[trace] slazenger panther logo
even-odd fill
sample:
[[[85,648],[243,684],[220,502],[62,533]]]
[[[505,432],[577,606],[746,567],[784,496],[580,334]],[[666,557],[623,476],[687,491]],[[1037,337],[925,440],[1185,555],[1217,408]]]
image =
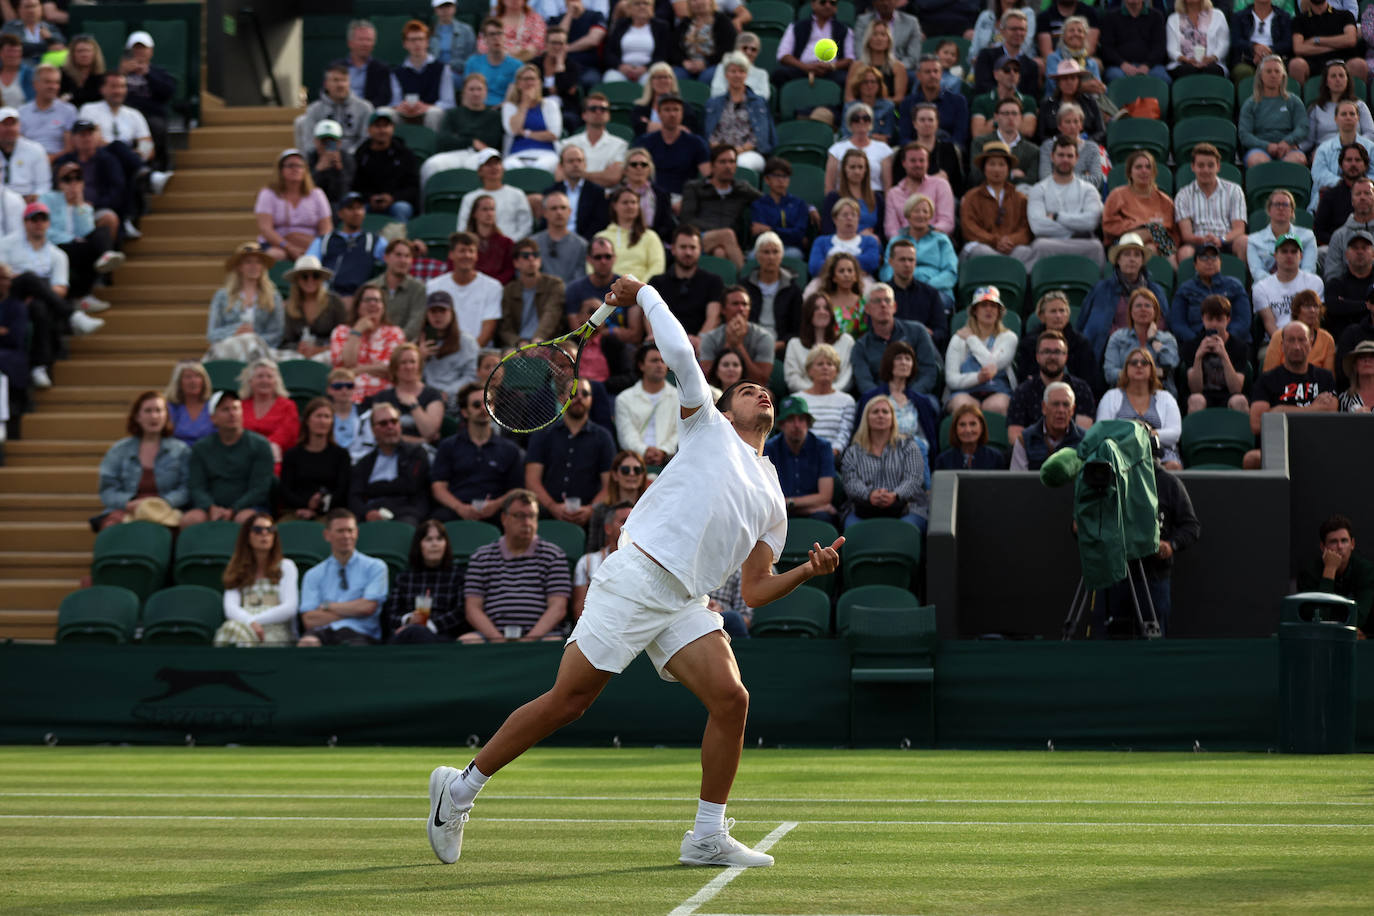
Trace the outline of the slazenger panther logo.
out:
[[[242,674],[261,675],[270,672],[241,672],[229,670],[188,670],[163,667],[154,675],[155,679],[165,682],[165,691],[161,694],[145,698],[139,702],[152,702],[164,700],[182,694],[199,687],[219,685],[270,702],[272,698],[253,687],[243,680]]]

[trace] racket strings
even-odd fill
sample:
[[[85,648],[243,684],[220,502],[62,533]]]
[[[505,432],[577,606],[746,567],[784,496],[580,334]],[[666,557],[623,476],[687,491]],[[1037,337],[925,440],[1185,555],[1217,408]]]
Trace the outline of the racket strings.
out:
[[[487,382],[485,395],[487,408],[494,420],[505,428],[519,432],[532,431],[548,425],[558,418],[571,398],[576,377],[576,368],[572,359],[557,345],[543,344],[513,353],[500,363]]]

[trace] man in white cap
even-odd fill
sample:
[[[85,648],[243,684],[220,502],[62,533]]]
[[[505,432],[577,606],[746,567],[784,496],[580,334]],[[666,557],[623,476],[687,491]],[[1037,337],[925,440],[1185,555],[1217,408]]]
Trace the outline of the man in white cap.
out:
[[[15,108],[7,106],[0,109],[0,184],[24,197],[27,203],[31,203],[37,199],[38,195],[52,187],[52,178],[50,162],[47,152],[39,143],[21,136],[20,114]]]
[[[331,119],[325,119],[315,124],[313,146],[307,151],[307,161],[314,182],[336,206],[351,187],[356,167],[356,163],[352,151],[343,147],[342,140],[343,134],[341,124]]]
[[[310,148],[316,124],[326,119],[339,123],[342,132],[341,141],[342,148],[353,150],[367,138],[367,122],[374,109],[372,105],[352,92],[347,63],[336,61],[328,66],[323,75],[323,91],[319,97],[295,123],[296,147],[303,149]]]
[[[466,227],[473,205],[479,196],[491,196],[496,204],[496,219],[499,230],[510,239],[519,240],[531,234],[533,222],[532,212],[526,194],[518,189],[503,184],[504,167],[500,150],[489,148],[478,152],[476,168],[482,186],[464,195],[461,203],[456,226],[460,231]]]
[[[61,72],[59,68],[50,64],[43,64],[35,69],[33,78],[34,98],[18,108],[21,132],[26,139],[35,141],[45,148],[50,162],[71,149],[70,131],[77,118],[77,108],[68,102],[58,98],[61,84]]]
[[[125,51],[119,65],[119,72],[125,76],[127,87],[127,104],[142,113],[149,127],[155,146],[155,153],[152,163],[155,170],[168,171],[169,157],[167,145],[168,125],[168,106],[175,95],[176,79],[165,70],[153,64],[154,42],[149,32],[138,30],[126,38]]]

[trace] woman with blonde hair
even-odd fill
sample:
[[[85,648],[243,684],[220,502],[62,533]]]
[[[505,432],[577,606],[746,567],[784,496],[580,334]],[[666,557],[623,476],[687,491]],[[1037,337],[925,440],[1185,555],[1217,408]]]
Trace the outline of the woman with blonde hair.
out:
[[[1227,75],[1226,59],[1228,55],[1230,40],[1229,25],[1221,12],[1214,9],[1211,0],[1179,0],[1174,12],[1166,18],[1166,31],[1167,69],[1174,80],[1201,73],[1223,76]]]
[[[1253,95],[1243,103],[1239,111],[1238,134],[1240,145],[1245,149],[1244,162],[1247,169],[1271,161],[1284,161],[1307,166],[1307,158],[1302,149],[1309,132],[1308,116],[1300,97],[1290,92],[1287,85],[1288,77],[1283,58],[1275,53],[1263,58],[1253,82]]]
[[[175,366],[164,392],[174,436],[189,446],[215,431],[208,402],[213,393],[212,380],[201,362],[193,360],[183,360]]]
[[[608,202],[611,220],[606,228],[596,233],[592,238],[605,238],[614,245],[616,254],[615,267],[617,273],[652,278],[664,272],[667,266],[664,245],[658,233],[647,227],[642,210],[640,193],[623,184],[610,192]]]
[[[1096,420],[1119,419],[1143,421],[1158,432],[1163,452],[1163,465],[1170,470],[1182,470],[1178,446],[1181,435],[1181,416],[1176,400],[1162,385],[1150,347],[1140,346],[1130,351],[1116,379],[1116,387],[1109,389],[1099,401]]]
[[[805,399],[814,422],[811,431],[820,438],[830,443],[837,456],[842,452],[854,425],[855,399],[845,391],[838,390],[835,385],[843,366],[843,361],[834,347],[824,342],[812,346],[805,360],[805,371],[811,385],[798,392]]]
[[[256,243],[249,242],[239,246],[226,262],[226,278],[223,286],[214,294],[210,306],[207,334],[210,345],[206,359],[234,359],[245,361],[267,356],[281,343],[284,327],[284,313],[280,297],[268,274],[272,258]]]
[[[333,229],[331,206],[323,191],[314,185],[304,154],[299,149],[292,148],[283,151],[277,158],[275,180],[260,190],[254,209],[259,233],[258,243],[263,246],[273,262],[289,258],[293,260],[303,256],[314,238],[327,236]]]
[[[280,346],[282,350],[293,350],[302,357],[310,359],[320,358],[327,363],[328,341],[334,329],[347,321],[347,309],[342,299],[328,287],[334,272],[323,267],[318,258],[307,254],[299,259],[283,277],[291,287],[284,307],[285,323]]]
[[[1136,150],[1127,154],[1123,163],[1127,182],[1109,192],[1103,207],[1102,226],[1104,237],[1109,247],[1128,232],[1135,232],[1147,240],[1146,246],[1149,252],[1169,259],[1171,264],[1177,267],[1177,248],[1179,239],[1172,198],[1157,186],[1158,167],[1153,155],[1147,150]]]
[[[86,103],[103,101],[101,92],[106,64],[100,45],[92,35],[84,33],[73,37],[68,47],[68,52],[61,66],[61,80],[59,97],[78,108]]]
[[[895,57],[891,29],[889,24],[874,16],[858,46],[857,55],[857,68],[852,66],[844,97],[847,102],[860,98],[856,76],[858,72],[870,68],[876,71],[882,87],[882,97],[889,100],[906,98],[909,87],[909,74],[904,64]]]
[[[352,397],[355,403],[360,403],[387,387],[390,382],[390,360],[394,349],[405,342],[404,332],[390,322],[386,310],[384,292],[377,285],[369,284],[361,288],[356,295],[348,323],[336,327],[330,339],[331,366],[353,369],[356,375]]]
[[[901,519],[926,532],[928,511],[928,493],[925,483],[928,472],[920,449],[914,441],[897,430],[895,408],[890,398],[880,394],[869,400],[864,409],[852,442],[844,451],[840,464],[840,474],[845,491],[850,501],[844,524],[846,529],[864,519],[884,517]]]
[[[384,403],[393,405],[399,412],[403,441],[419,444],[429,444],[437,442],[445,411],[444,397],[440,390],[425,383],[423,375],[423,353],[418,345],[406,342],[396,346],[390,355],[389,370],[393,385],[379,392],[373,399],[373,405]]]
[[[295,645],[295,624],[299,600],[299,578],[295,563],[283,555],[279,534],[272,518],[264,513],[256,513],[242,524],[234,551],[223,573],[223,605],[225,620],[214,636],[214,645],[245,647]]]
[[[669,236],[676,223],[671,207],[671,195],[655,184],[656,171],[652,158],[646,149],[632,147],[627,153],[622,185],[634,191],[639,200],[642,219],[645,226],[655,231],[661,239]],[[614,223],[614,203],[609,209]]]
[[[670,64],[660,59],[649,67],[644,82],[644,91],[631,110],[630,119],[632,128],[637,136],[661,130],[656,104],[659,95],[679,93],[679,82]],[[683,115],[683,128],[694,133],[700,132],[693,105],[685,105]]]
[[[527,63],[519,69],[511,83],[501,108],[501,119],[506,138],[505,168],[537,168],[553,173],[558,166],[558,153],[555,146],[563,131],[562,105],[556,95],[544,96],[543,81],[539,68]]]
[[[267,439],[271,446],[275,473],[280,473],[282,454],[298,442],[300,422],[297,406],[290,397],[275,363],[270,359],[258,359],[246,366],[240,375],[238,392],[242,406],[245,430],[257,433]]]
[[[979,405],[984,412],[1006,414],[1014,384],[1011,365],[1017,350],[1018,339],[1016,334],[1005,327],[1001,320],[1006,310],[997,287],[989,286],[975,290],[968,312],[967,323],[951,337],[945,359],[947,409],[952,412],[967,403]]]
[[[873,110],[873,125],[871,133],[874,139],[890,144],[897,132],[896,108],[888,93],[887,85],[880,70],[876,66],[865,65],[852,67],[845,92],[845,111],[857,103],[866,105]],[[888,35],[886,24],[876,20],[870,31]],[[850,129],[842,116],[841,138],[850,136]]]

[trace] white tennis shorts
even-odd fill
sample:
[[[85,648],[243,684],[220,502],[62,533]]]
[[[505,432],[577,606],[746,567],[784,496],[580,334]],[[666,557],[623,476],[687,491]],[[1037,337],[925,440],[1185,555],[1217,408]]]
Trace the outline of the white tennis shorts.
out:
[[[583,654],[596,669],[619,674],[641,652],[646,652],[663,680],[677,681],[663,666],[683,647],[709,633],[723,629],[722,617],[707,608],[708,596],[691,596],[682,583],[624,538],[620,547],[598,568],[591,581],[583,612],[567,642],[577,642]]]

